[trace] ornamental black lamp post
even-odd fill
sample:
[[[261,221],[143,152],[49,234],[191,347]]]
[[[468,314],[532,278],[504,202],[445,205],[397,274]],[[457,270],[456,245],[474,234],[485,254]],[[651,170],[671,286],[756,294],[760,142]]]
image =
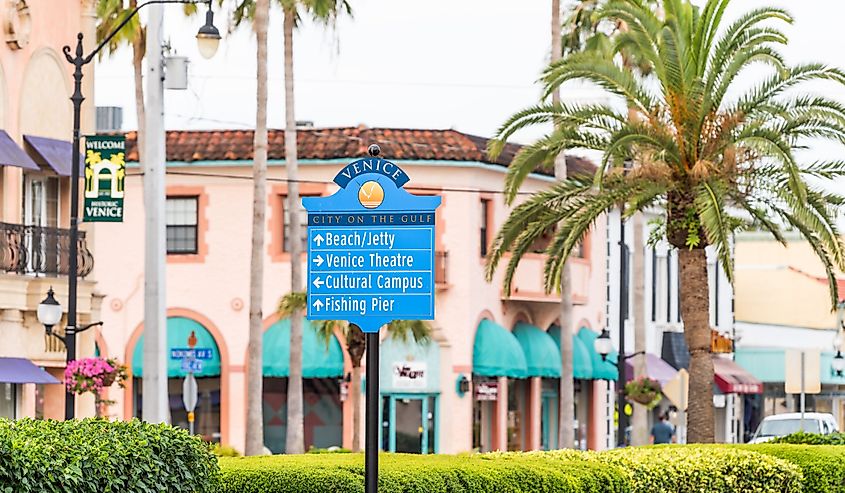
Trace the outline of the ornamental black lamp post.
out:
[[[40,323],[44,325],[46,334],[58,338],[68,348],[71,340],[75,346],[75,335],[96,326],[102,326],[104,322],[95,322],[82,327],[78,327],[69,323],[64,336],[53,333],[53,327],[60,322],[62,314],[62,308],[58,301],[54,298],[54,292],[51,286],[47,293],[47,296],[39,305],[37,309],[37,317]],[[68,393],[66,396],[66,415],[70,409],[72,419],[73,415],[74,394]],[[67,365],[74,359],[73,354],[68,350],[66,359]],[[68,408],[68,402],[71,402]]]
[[[107,37],[88,55],[84,55],[82,33],[78,33],[76,47],[73,53],[70,46],[64,46],[63,51],[68,62],[74,66],[74,91],[70,99],[73,104],[73,130],[71,186],[70,232],[68,286],[68,310],[66,334],[64,340],[67,350],[67,362],[73,361],[76,357],[76,333],[83,331],[77,325],[78,232],[79,199],[80,133],[81,105],[85,99],[82,93],[83,67],[91,62],[94,58],[109,42],[143,7],[153,4],[208,4],[208,11],[206,15],[206,24],[201,27],[197,35],[198,46],[201,54],[207,58],[213,55],[221,38],[219,32],[213,24],[213,13],[211,9],[211,0],[149,0],[135,7]],[[66,397],[65,419],[73,419],[75,415],[75,400],[73,394],[68,393]],[[43,304],[45,314],[56,315],[50,299],[57,303],[50,293],[47,298],[39,307],[39,315]],[[57,320],[47,329],[50,334]]]
[[[627,355],[620,349],[617,362],[609,361],[612,364],[617,367],[618,381],[617,379],[618,395],[617,402],[618,424],[618,436],[617,444],[620,448],[626,445],[625,438],[625,431],[627,427],[627,417],[624,412],[625,398],[625,389],[624,391],[626,377],[625,372],[626,367],[625,362],[629,359],[646,353],[643,351],[637,352]],[[605,328],[594,342],[594,347],[597,353],[601,356],[603,361],[608,361],[607,357],[613,350],[613,344],[608,330]],[[620,325],[620,341],[624,343],[624,327]]]

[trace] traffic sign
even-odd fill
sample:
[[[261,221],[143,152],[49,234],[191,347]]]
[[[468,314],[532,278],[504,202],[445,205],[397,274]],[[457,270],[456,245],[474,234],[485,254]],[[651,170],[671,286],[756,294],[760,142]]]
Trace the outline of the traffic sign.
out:
[[[170,350],[170,359],[192,359],[209,360],[213,358],[213,349],[209,348],[197,348],[193,349],[187,348],[175,348]]]
[[[365,332],[377,332],[381,326],[394,320],[430,320],[434,318],[434,297],[435,211],[441,202],[441,197],[412,195],[402,188],[410,180],[406,173],[394,163],[380,158],[372,157],[350,163],[339,172],[333,181],[341,187],[333,196],[304,198],[303,204],[308,214],[308,230],[307,319],[312,320],[346,320],[359,326]]]
[[[202,372],[203,365],[201,360],[191,359],[183,359],[181,365],[182,371],[190,373],[198,373]]]
[[[198,399],[198,391],[197,382],[193,374],[189,373],[187,377],[184,379],[182,396],[184,407],[187,412],[193,412],[196,407]]]

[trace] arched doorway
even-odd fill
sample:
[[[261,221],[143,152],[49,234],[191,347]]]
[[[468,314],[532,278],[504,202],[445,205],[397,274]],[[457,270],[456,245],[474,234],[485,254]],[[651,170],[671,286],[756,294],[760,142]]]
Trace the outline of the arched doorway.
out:
[[[195,433],[202,436],[207,441],[221,442],[221,355],[220,350],[214,338],[207,328],[195,320],[179,316],[174,316],[167,319],[168,387],[169,404],[171,425],[188,429],[188,417],[183,402],[182,391],[184,380],[188,373],[182,366],[182,360],[169,358],[171,350],[188,347],[188,340],[192,333],[196,338],[196,348],[212,349],[212,358],[202,361],[202,368],[194,373],[198,389],[198,398],[195,413]],[[142,332],[133,349],[131,364],[133,380],[132,387],[133,402],[132,407],[132,415],[142,419],[143,385],[143,345],[144,337]]]

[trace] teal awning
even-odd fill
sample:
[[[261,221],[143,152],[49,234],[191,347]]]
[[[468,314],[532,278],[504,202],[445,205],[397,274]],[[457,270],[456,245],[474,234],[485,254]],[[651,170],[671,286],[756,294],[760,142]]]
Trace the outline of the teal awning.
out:
[[[182,360],[170,358],[170,349],[187,348],[190,335],[193,331],[197,339],[196,348],[211,348],[214,356],[209,360],[202,360],[202,371],[195,373],[195,377],[215,377],[220,375],[221,371],[220,355],[218,347],[213,337],[205,327],[196,321],[182,317],[169,317],[167,321],[167,344],[168,378],[174,378],[185,377],[188,373],[182,370]],[[143,377],[143,351],[144,335],[142,334],[137,341],[133,352],[132,363],[132,373],[134,377]]]
[[[316,331],[309,321],[303,319],[303,352],[302,356],[303,372],[303,378],[335,378],[344,376],[343,355],[340,343],[333,334],[328,344],[319,338]],[[285,319],[275,323],[263,333],[263,376],[268,377],[289,377],[290,345],[290,319]]]
[[[560,378],[562,367],[560,351],[554,340],[543,330],[535,326],[524,323],[518,323],[513,331],[513,335],[517,340],[522,348],[525,358],[528,377],[539,377]]]
[[[515,336],[504,328],[489,320],[485,319],[480,322],[475,336],[473,350],[473,374],[481,376],[500,377],[524,378],[528,375],[525,358],[521,347]]]
[[[785,350],[780,348],[737,348],[735,354],[735,361],[755,377],[765,383],[783,383],[785,379]],[[832,369],[834,353],[830,352],[822,352],[820,374],[822,384],[845,385],[845,376],[836,376]]]
[[[603,360],[601,356],[595,349],[594,341],[598,338],[598,334],[586,327],[582,327],[577,334],[576,338],[579,338],[589,352],[592,366],[592,379],[597,380],[615,380],[619,377],[615,363],[618,358],[618,353],[615,351],[608,355],[606,360]]]
[[[582,340],[573,333],[573,373],[575,379],[592,379],[593,372],[591,359],[589,350],[587,349]],[[560,334],[561,330],[559,326],[555,325],[549,328],[548,333],[554,341],[559,353],[560,343]]]

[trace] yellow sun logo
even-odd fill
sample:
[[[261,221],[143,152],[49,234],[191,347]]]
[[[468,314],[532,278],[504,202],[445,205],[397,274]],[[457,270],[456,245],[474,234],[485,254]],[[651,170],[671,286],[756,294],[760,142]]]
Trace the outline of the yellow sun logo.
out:
[[[374,209],[380,206],[384,199],[384,191],[381,185],[375,181],[369,181],[364,183],[359,190],[358,197],[361,204],[368,209]]]

